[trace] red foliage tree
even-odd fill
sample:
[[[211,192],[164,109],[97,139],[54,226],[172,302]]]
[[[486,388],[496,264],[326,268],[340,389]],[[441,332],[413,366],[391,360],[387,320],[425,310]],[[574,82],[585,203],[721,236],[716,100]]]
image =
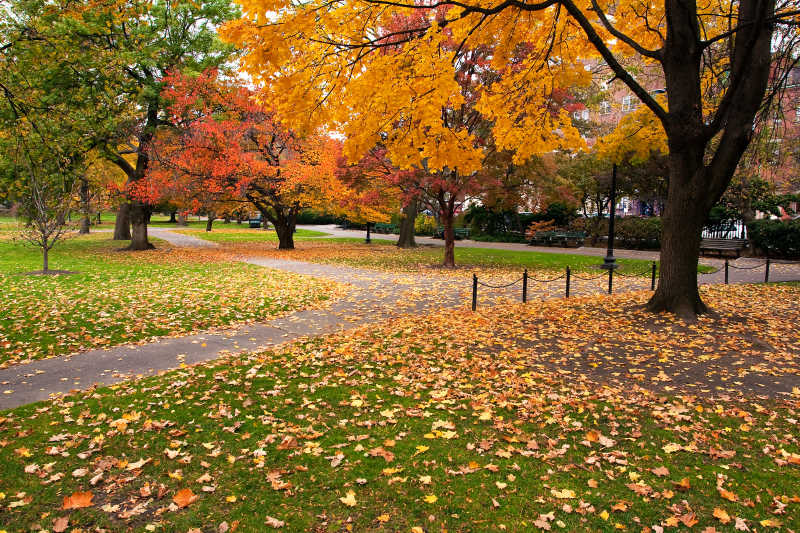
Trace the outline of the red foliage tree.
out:
[[[193,210],[213,210],[214,205],[235,202],[251,203],[275,228],[281,249],[294,249],[293,236],[297,214],[307,207],[324,207],[328,205],[343,209],[352,198],[336,178],[335,171],[341,148],[339,141],[323,136],[299,137],[281,123],[272,111],[256,102],[248,89],[233,86],[220,80],[216,71],[208,71],[195,78],[174,73],[168,77],[164,94],[169,103],[170,120],[176,127],[156,138],[151,147],[152,164],[145,179],[136,184],[133,194],[138,198],[153,203],[166,199],[179,200]]]

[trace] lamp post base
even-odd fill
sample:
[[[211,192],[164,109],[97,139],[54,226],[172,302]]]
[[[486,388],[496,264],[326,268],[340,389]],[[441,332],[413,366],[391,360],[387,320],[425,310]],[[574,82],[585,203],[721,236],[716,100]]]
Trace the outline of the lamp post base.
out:
[[[604,263],[600,265],[600,269],[612,270],[616,269],[620,266],[616,262],[615,257],[611,255],[604,257]]]

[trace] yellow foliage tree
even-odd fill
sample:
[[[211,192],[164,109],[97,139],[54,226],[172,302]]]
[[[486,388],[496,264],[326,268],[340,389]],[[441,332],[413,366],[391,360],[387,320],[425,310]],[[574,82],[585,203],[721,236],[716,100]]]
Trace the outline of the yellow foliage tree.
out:
[[[324,124],[341,130],[347,137],[345,151],[352,161],[381,141],[397,166],[475,172],[483,161],[475,133],[446,127],[447,112],[470,103],[491,125],[495,145],[513,150],[518,161],[537,153],[582,146],[566,112],[556,107],[556,89],[589,83],[590,74],[585,65],[603,62],[632,92],[663,126],[669,151],[670,175],[661,252],[662,266],[658,289],[648,305],[653,310],[670,310],[691,318],[706,310],[697,290],[697,267],[701,231],[708,212],[725,189],[752,135],[754,117],[783,79],[780,71],[793,65],[792,48],[798,40],[798,11],[792,0],[715,0],[702,6],[687,0],[544,0],[524,3],[516,0],[311,0],[300,2],[281,0],[241,0],[244,18],[225,27],[225,37],[247,49],[241,63],[263,88],[263,97],[280,107],[284,115],[309,127]],[[643,63],[662,70],[668,108],[637,81],[636,72],[625,65]],[[485,52],[471,95],[465,95],[460,84],[464,59],[475,50]]]

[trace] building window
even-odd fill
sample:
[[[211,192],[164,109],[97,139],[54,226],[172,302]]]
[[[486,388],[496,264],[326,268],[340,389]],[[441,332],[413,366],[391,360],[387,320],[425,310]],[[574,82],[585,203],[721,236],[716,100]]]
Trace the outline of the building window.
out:
[[[577,110],[573,112],[573,115],[574,119],[588,121],[589,119],[589,111],[588,109],[584,109],[582,110]]]
[[[795,109],[795,122],[800,122],[800,105],[797,105]]]
[[[628,96],[623,97],[622,104],[622,112],[626,112],[635,110],[638,106],[638,100],[635,96],[631,95],[626,95]]]
[[[599,106],[599,111],[600,115],[607,115],[611,113],[611,104],[607,101],[602,101]]]

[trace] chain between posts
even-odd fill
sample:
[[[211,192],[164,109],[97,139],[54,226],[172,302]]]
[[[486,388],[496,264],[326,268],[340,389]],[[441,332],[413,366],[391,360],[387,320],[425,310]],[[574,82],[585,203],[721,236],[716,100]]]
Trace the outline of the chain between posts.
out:
[[[569,298],[571,294],[571,284],[573,279],[588,281],[596,280],[608,275],[608,294],[613,294],[613,282],[614,270],[609,270],[608,274],[604,273],[594,276],[580,276],[572,272],[571,268],[567,266],[564,274],[546,279],[538,279],[530,275],[527,268],[524,271],[522,277],[504,285],[494,285],[478,281],[477,274],[473,273],[472,310],[475,311],[477,307],[477,291],[479,286],[495,289],[507,288],[522,281],[522,302],[526,303],[528,299],[528,284],[529,280],[541,283],[549,283],[565,278],[565,297]],[[747,267],[738,267],[732,264],[726,259],[723,267],[715,269],[711,272],[698,273],[702,275],[710,275],[724,270],[724,284],[730,284],[730,268],[741,270],[753,270],[758,268],[765,267],[764,283],[769,282],[771,264],[781,264],[800,265],[800,262],[786,261],[774,261],[768,258],[764,263]],[[618,275],[625,277],[641,277],[650,272],[650,290],[655,291],[658,275],[657,262],[653,261],[649,269],[641,272],[629,274],[617,272]]]

